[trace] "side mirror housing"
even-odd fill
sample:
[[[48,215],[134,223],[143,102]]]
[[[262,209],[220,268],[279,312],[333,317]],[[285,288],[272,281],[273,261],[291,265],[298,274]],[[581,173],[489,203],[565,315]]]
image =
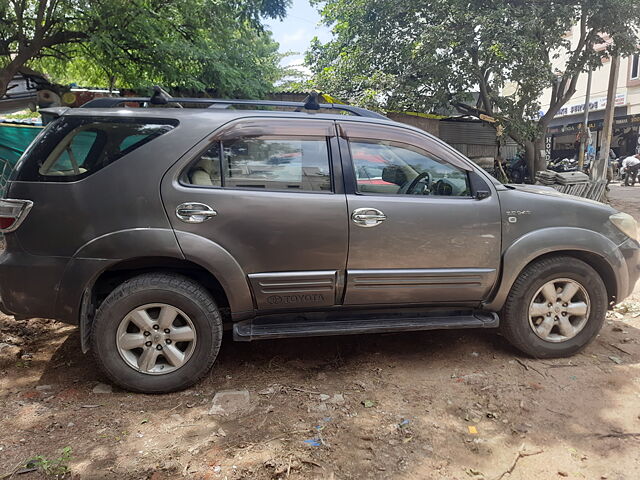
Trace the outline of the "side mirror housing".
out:
[[[478,200],[482,200],[487,198],[491,196],[491,190],[489,186],[483,178],[475,171],[471,171],[469,174],[469,178],[471,190],[475,199]]]

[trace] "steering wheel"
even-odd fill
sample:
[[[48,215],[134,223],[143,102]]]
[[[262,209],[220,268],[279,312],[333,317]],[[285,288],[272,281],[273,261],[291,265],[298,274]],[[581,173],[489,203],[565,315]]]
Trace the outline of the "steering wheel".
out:
[[[405,194],[410,195],[414,193],[414,190],[421,181],[426,178],[427,180],[426,185],[428,193],[430,190],[430,177],[429,172],[421,172],[418,176],[414,178],[404,192]]]
[[[434,190],[436,193],[436,195],[443,196],[451,196],[453,193],[453,187],[450,183],[445,181],[441,179],[442,180],[438,180],[435,184]]]

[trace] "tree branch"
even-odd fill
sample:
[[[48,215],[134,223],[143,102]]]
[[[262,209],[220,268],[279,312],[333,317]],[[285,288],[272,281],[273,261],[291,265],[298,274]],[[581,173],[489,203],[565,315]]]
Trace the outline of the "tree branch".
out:
[[[476,107],[460,102],[452,102],[452,106],[457,109],[460,113],[473,116],[478,117],[482,114],[487,115],[491,115],[483,109]]]
[[[88,35],[84,32],[66,31],[60,31],[51,35],[45,39],[42,43],[42,47],[47,48],[57,45],[68,43],[73,43],[82,41],[87,39]]]

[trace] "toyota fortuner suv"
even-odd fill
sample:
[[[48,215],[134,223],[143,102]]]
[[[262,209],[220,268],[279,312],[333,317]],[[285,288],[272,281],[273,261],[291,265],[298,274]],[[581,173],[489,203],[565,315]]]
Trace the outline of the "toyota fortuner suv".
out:
[[[11,315],[52,318],[79,326],[83,352],[91,350],[105,375],[126,390],[163,393],[188,387],[209,372],[227,327],[237,342],[285,337],[460,328],[496,328],[521,351],[538,358],[569,356],[583,348],[599,333],[608,307],[630,295],[639,273],[636,221],[608,206],[539,187],[502,185],[457,151],[429,134],[356,107],[314,103],[155,98],[150,103],[185,104],[209,108],[131,108],[126,105],[148,105],[149,99],[109,98],[93,100],[84,108],[47,111],[56,117],[33,142],[14,170],[0,204],[0,224],[7,246],[0,259],[1,310]]]

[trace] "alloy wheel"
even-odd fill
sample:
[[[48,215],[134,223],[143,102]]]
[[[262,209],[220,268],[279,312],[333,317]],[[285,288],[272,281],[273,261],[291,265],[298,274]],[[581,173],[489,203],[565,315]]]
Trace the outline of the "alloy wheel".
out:
[[[559,278],[545,283],[535,294],[530,304],[529,311],[529,324],[538,337],[546,341],[557,343],[564,342],[574,337],[583,330],[588,321],[590,310],[590,300],[586,289],[577,281],[565,278]]]
[[[116,343],[118,351],[123,360],[132,368],[144,374],[157,375],[170,373],[182,367],[190,358],[195,348],[196,340],[196,330],[192,321],[185,313],[172,305],[161,303],[143,305],[134,309],[122,319],[116,333]]]

